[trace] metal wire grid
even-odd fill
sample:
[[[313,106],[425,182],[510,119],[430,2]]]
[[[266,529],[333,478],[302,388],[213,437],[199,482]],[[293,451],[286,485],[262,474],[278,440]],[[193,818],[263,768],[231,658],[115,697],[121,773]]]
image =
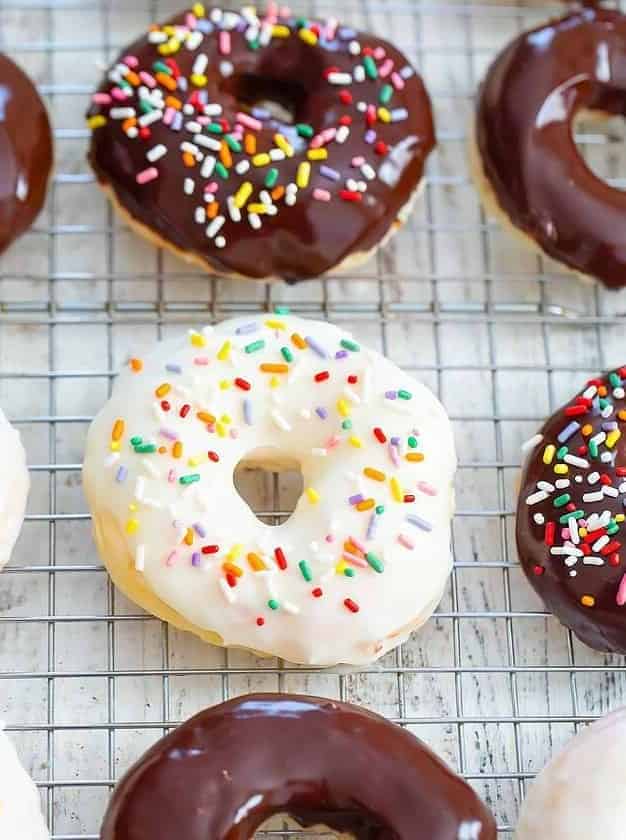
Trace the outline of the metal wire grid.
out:
[[[519,444],[572,389],[572,380],[625,360],[619,356],[626,300],[565,276],[556,265],[526,253],[481,212],[469,178],[463,146],[477,80],[490,56],[515,33],[558,8],[508,2],[432,2],[412,0],[312,0],[292,4],[306,14],[340,13],[344,21],[394,35],[424,72],[436,107],[440,147],[430,166],[425,196],[411,223],[359,277],[314,282],[291,288],[226,282],[204,277],[131,238],[97,195],[83,158],[86,135],[79,117],[97,74],[92,59],[110,59],[135,31],[176,9],[174,4],[153,2],[0,2],[1,46],[32,71],[47,98],[55,125],[58,164],[46,210],[34,229],[0,263],[0,398],[23,434],[29,450],[33,484],[27,526],[0,590],[0,711],[43,792],[54,840],[94,839],[113,782],[152,740],[200,707],[249,690],[302,690],[370,705],[426,739],[478,789],[496,813],[503,838],[510,837],[525,784],[578,725],[620,703],[626,691],[622,657],[604,657],[583,649],[544,612],[519,574],[511,538]],[[448,592],[435,620],[378,666],[359,672],[318,671],[207,648],[139,612],[112,588],[88,538],[88,518],[80,491],[80,457],[87,423],[107,395],[115,372],[127,349],[192,323],[266,309],[287,302],[295,312],[341,321],[431,385],[444,400],[456,424],[460,455],[459,510],[454,529],[456,564]],[[594,131],[580,136],[589,161],[620,186],[624,145]],[[285,514],[285,490],[275,476],[262,515],[279,518]],[[263,837],[301,837],[278,821]]]

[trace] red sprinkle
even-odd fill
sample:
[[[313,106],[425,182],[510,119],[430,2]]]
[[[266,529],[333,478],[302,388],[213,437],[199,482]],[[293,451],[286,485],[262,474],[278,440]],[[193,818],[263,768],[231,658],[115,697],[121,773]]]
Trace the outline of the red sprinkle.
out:
[[[606,534],[606,528],[600,528],[588,533],[584,538],[585,543],[592,543],[602,536]]]
[[[177,79],[180,77],[181,73],[180,69],[176,61],[171,58],[166,58],[165,63],[172,71],[174,78]]]
[[[219,546],[217,545],[209,545],[201,547],[202,553],[207,554],[213,554],[218,552],[219,550]]]
[[[404,497],[404,503],[413,503],[415,500],[415,495],[411,494],[405,494]]]
[[[251,384],[246,380],[242,378],[238,377],[234,380],[236,386],[242,390],[247,391],[251,390]]]
[[[361,192],[344,189],[339,192],[340,197],[345,201],[354,202],[359,202],[362,200],[362,196]]]
[[[236,577],[232,572],[228,572],[226,575],[226,579],[229,586],[232,588],[236,587],[237,583],[237,581]]]
[[[210,451],[207,453],[210,460],[215,463],[219,462],[219,456],[216,452],[212,451]]]
[[[353,120],[351,116],[349,115],[345,115],[341,117],[339,121],[340,125],[344,125],[349,126],[352,124]]]
[[[585,414],[589,411],[586,405],[573,405],[567,407],[563,413],[567,416],[580,416]]]
[[[542,576],[543,575],[545,571],[544,567],[543,567],[539,565],[534,565],[533,570],[534,575],[538,576]]]
[[[323,591],[320,587],[316,587],[316,588],[312,590],[312,593],[313,597],[318,598],[322,596],[323,595]]]
[[[566,505],[566,511],[570,512],[574,512],[576,509],[576,505],[570,502],[570,503]]]
[[[350,91],[346,90],[342,90],[339,94],[340,101],[344,104],[352,104],[353,100],[353,97]]]
[[[610,556],[608,561],[611,566],[615,567],[619,565],[620,563],[620,558],[618,553],[615,553]]]
[[[613,540],[603,547],[600,552],[602,555],[606,555],[611,554],[616,552],[620,549],[622,544],[618,540]]]
[[[315,374],[314,379],[317,382],[321,382],[329,379],[330,375],[328,371],[322,371]]]
[[[545,524],[544,541],[547,546],[553,546],[554,544],[556,528],[556,522],[549,522]]]
[[[617,467],[615,470],[616,475],[620,477],[622,477],[626,476],[626,467]]]
[[[373,48],[369,46],[367,46],[362,49],[362,54],[365,55],[369,56],[373,55]]]
[[[334,65],[332,65],[324,70],[323,74],[325,78],[328,78],[331,74],[335,73],[340,72],[340,68]]]
[[[256,622],[257,626],[261,627],[265,624],[265,620],[264,618],[259,616],[256,620]]]
[[[606,485],[610,485],[612,484],[612,480],[609,475],[605,474],[601,474],[600,479],[600,483],[606,486]]]
[[[359,612],[360,606],[350,598],[346,598],[343,602],[347,609],[354,613]]]
[[[171,406],[169,402],[165,400],[161,402],[161,408],[166,412],[170,410]]]
[[[373,431],[374,435],[379,442],[383,444],[387,442],[387,439],[383,431],[379,427],[375,427]]]
[[[377,155],[381,156],[385,156],[388,152],[388,148],[387,144],[382,141],[378,141],[374,146],[374,150]]]
[[[590,546],[586,543],[582,543],[579,547],[583,553],[583,555],[588,556],[591,554],[591,550]]]
[[[587,446],[583,444],[584,445],[579,446],[577,451],[579,455],[583,456],[587,454],[588,450]]]
[[[183,419],[184,418],[189,414],[190,408],[191,408],[189,404],[184,404],[186,405],[183,405],[180,411],[180,415]]]
[[[357,384],[358,382],[358,376],[354,375],[349,375],[351,376],[348,376],[347,380],[349,384]]]
[[[150,138],[151,136],[151,132],[149,127],[145,126],[144,126],[139,129],[139,135],[141,139],[146,140]]]
[[[277,564],[281,570],[286,570],[288,565],[286,558],[283,551],[280,547],[274,549],[274,553]]]

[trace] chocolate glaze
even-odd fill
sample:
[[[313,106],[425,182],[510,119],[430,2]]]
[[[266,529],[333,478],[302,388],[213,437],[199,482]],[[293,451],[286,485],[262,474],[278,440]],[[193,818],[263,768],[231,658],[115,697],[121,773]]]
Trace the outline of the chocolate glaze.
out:
[[[30,79],[7,56],[0,54],[0,253],[4,251],[15,239],[30,227],[42,208],[45,198],[48,178],[52,163],[52,138],[46,109]]]
[[[381,158],[364,139],[366,128],[364,115],[357,110],[356,101],[377,102],[383,82],[380,78],[346,86],[354,96],[354,103],[346,106],[339,101],[340,87],[328,83],[322,74],[331,66],[350,73],[359,60],[348,53],[348,39],[310,46],[294,32],[288,39],[274,39],[267,47],[251,51],[242,32],[232,32],[232,53],[226,57],[233,64],[234,74],[224,79],[219,68],[225,57],[218,53],[217,32],[206,36],[200,50],[210,55],[207,90],[210,101],[223,105],[223,116],[233,124],[238,111],[249,112],[252,104],[269,96],[292,110],[295,122],[311,123],[316,132],[335,126],[344,114],[354,118],[349,139],[342,145],[330,142],[328,165],[342,173],[339,184],[320,176],[318,164],[314,164],[310,187],[300,193],[295,207],[281,207],[275,217],[264,216],[262,229],[254,232],[245,218],[238,225],[229,220],[225,200],[245,179],[261,190],[268,167],[252,168],[244,175],[231,174],[227,182],[221,182],[218,195],[227,219],[224,230],[228,245],[220,250],[205,236],[206,225],[194,222],[194,209],[203,202],[182,192],[183,179],[190,175],[202,182],[197,169],[189,172],[178,149],[182,140],[194,140],[186,131],[174,132],[162,122],[153,124],[149,141],[129,139],[115,119],[94,131],[89,158],[100,182],[113,188],[117,200],[136,220],[182,251],[200,257],[212,270],[258,278],[278,275],[290,280],[322,275],[353,253],[368,252],[380,243],[422,178],[425,161],[434,144],[434,129],[428,95],[419,75],[406,79],[404,90],[395,91],[389,109],[407,108],[410,116],[404,121],[374,125],[378,136],[389,146],[389,153]],[[293,143],[297,155],[276,165],[280,173],[279,185],[295,181],[298,164],[306,158],[307,141],[297,136],[293,126],[273,119],[266,122],[258,137],[258,152],[271,149],[275,132],[282,132]],[[380,174],[370,182],[363,200],[355,204],[341,200],[337,194],[347,178],[363,179],[359,171],[350,165],[353,158],[363,156]],[[156,164],[160,172],[159,179],[140,187],[135,176],[147,167],[146,151],[161,142],[169,149],[169,154]],[[143,37],[122,52],[139,58],[140,67],[150,69],[159,56],[156,48]],[[389,43],[364,33],[355,34],[363,47],[383,47],[397,70],[406,66],[407,60]],[[183,49],[174,56],[185,78],[190,74],[197,52]],[[331,191],[333,199],[328,203],[310,197],[316,186]],[[89,115],[109,113],[109,106],[92,106]],[[99,91],[109,91],[112,85],[105,79]],[[280,21],[295,29],[294,21]],[[183,22],[184,14],[173,20]],[[236,154],[235,163],[244,156]]]
[[[485,174],[499,204],[513,224],[530,236],[547,254],[583,274],[596,277],[609,287],[617,288],[626,285],[626,192],[610,187],[591,171],[580,155],[573,139],[572,119],[581,108],[592,109],[611,114],[626,114],[626,17],[619,12],[592,8],[585,8],[520,35],[497,58],[488,71],[480,92],[476,125],[478,146]]]
[[[595,539],[589,542],[589,555],[605,561],[603,565],[585,565],[583,557],[578,557],[574,566],[567,566],[566,555],[552,553],[546,542],[546,525],[534,523],[533,516],[540,513],[548,523],[573,510],[583,510],[586,515],[610,511],[611,517],[625,513],[626,496],[622,491],[615,497],[606,495],[597,502],[583,501],[583,495],[596,492],[606,483],[609,487],[620,488],[626,480],[626,401],[619,390],[616,398],[607,376],[591,381],[604,383],[615,409],[609,417],[601,417],[597,398],[581,416],[567,416],[564,412],[581,402],[582,389],[577,396],[548,420],[540,431],[543,438],[528,456],[523,472],[517,511],[516,535],[518,552],[522,566],[529,580],[548,608],[587,645],[598,650],[626,653],[626,606],[618,605],[618,590],[626,572],[624,557],[624,525],[620,523],[605,549],[593,550]],[[546,445],[563,446],[556,438],[570,422],[578,422],[582,428],[566,442],[570,454],[589,460],[589,468],[568,465],[568,475],[554,475],[554,464],[565,462],[556,458],[549,465],[542,462]],[[607,450],[613,453],[612,463],[603,463],[599,457],[590,457],[586,443],[602,430],[603,424],[615,422],[622,436],[610,450],[601,444],[598,455]],[[537,491],[537,482],[545,481],[553,485],[556,479],[571,479],[570,487],[555,490],[545,501],[530,506],[525,499]],[[553,500],[565,492],[571,496],[570,505],[556,508]],[[560,549],[565,543],[560,530],[568,526],[558,523],[553,545]],[[591,485],[586,479],[594,472],[599,472],[602,479]],[[586,607],[580,600],[590,595],[595,603]],[[620,379],[626,378],[626,367],[616,372]],[[582,430],[587,424],[593,430],[584,436]],[[575,482],[576,475],[582,476],[583,482]],[[578,545],[586,544],[583,537]]]
[[[102,826],[101,840],[247,840],[272,814],[288,813],[304,827],[322,823],[337,832],[350,832],[359,840],[496,840],[494,820],[469,786],[454,774],[420,740],[375,714],[347,704],[305,696],[272,694],[243,696],[198,714],[152,747],[117,786]]]

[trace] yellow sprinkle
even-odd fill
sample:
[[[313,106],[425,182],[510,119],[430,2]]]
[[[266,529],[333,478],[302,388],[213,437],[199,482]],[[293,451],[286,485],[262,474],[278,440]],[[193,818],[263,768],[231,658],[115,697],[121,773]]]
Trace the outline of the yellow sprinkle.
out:
[[[578,532],[580,537],[582,538],[586,536],[587,536],[588,532],[586,528],[579,527]]]
[[[126,532],[131,535],[136,533],[139,528],[139,520],[131,518],[127,521],[126,526]]]
[[[206,86],[208,82],[208,77],[203,74],[191,74],[190,79],[191,83],[196,87],[201,88]]]
[[[274,375],[272,375],[269,381],[269,385],[271,388],[275,388],[279,387],[280,383],[280,381],[278,377]]]
[[[184,539],[185,544],[189,546],[193,545],[194,539],[194,534],[193,529],[189,528],[188,528],[185,536]]]
[[[219,386],[221,390],[228,390],[231,386],[231,384],[229,380],[222,380],[219,382]]]
[[[173,25],[169,24],[165,24],[162,28],[163,33],[171,37],[172,36],[174,35],[176,31]]]
[[[110,447],[111,451],[115,452],[119,452],[121,448],[121,443],[118,441],[112,441]]]
[[[252,156],[252,164],[257,167],[266,166],[272,161],[268,153],[260,153]]]
[[[278,133],[274,135],[274,141],[277,147],[288,157],[292,157],[294,154],[294,150],[292,146],[282,134]]]
[[[133,502],[129,504],[129,510],[132,512],[136,512],[138,509],[138,505],[135,503]]]
[[[288,26],[280,25],[274,25],[272,29],[272,37],[285,38],[290,37],[291,31]]]
[[[204,454],[193,456],[188,459],[187,463],[189,467],[196,467],[203,463],[206,463],[208,460],[208,455]]]
[[[262,215],[267,213],[267,208],[265,204],[259,203],[250,203],[247,208],[248,213],[255,213],[258,215]]]
[[[201,3],[195,3],[192,8],[192,11],[196,18],[201,18],[205,16],[205,6]]]
[[[340,575],[343,574],[347,567],[347,563],[346,562],[342,560],[336,564],[335,569],[336,573]]]
[[[384,123],[391,123],[391,115],[388,109],[381,106],[378,110],[378,116],[380,120]]]
[[[217,423],[216,424],[216,429],[218,436],[222,438],[226,437],[226,430],[223,424],[219,422]]]
[[[357,503],[356,507],[358,511],[365,511],[371,509],[375,506],[375,499],[367,499]]]
[[[230,355],[231,346],[231,342],[226,340],[218,352],[217,356],[218,360],[223,361],[228,360]]]
[[[390,482],[391,490],[393,499],[397,502],[404,502],[404,495],[401,487],[396,477],[391,477]]]
[[[156,389],[155,393],[158,398],[161,398],[167,395],[171,391],[171,387],[168,383],[164,383]]]
[[[190,335],[190,341],[193,347],[205,347],[207,342],[205,337],[201,334],[193,331]]]
[[[586,607],[593,607],[595,604],[595,600],[594,596],[588,595],[583,595],[580,600],[582,605]]]
[[[249,181],[244,181],[235,194],[234,199],[235,206],[240,209],[245,205],[252,194],[253,190],[253,184]]]
[[[107,118],[102,115],[97,115],[90,117],[87,121],[88,127],[93,130],[102,127],[107,124]]]
[[[223,414],[221,418],[220,419],[221,422],[227,425],[231,423],[232,423],[232,418],[227,414]]]
[[[413,452],[409,452],[405,454],[405,459],[410,462],[422,462],[425,457],[423,453]]]
[[[306,43],[312,46],[316,45],[318,41],[318,37],[312,30],[303,28],[299,30],[299,37]]]
[[[556,464],[554,467],[554,473],[558,475],[563,475],[568,474],[569,470],[568,465],[566,464]]]
[[[367,477],[380,482],[384,482],[386,480],[386,476],[384,472],[375,469],[370,467],[366,467],[363,471],[364,475]]]
[[[337,409],[341,416],[345,418],[350,416],[350,406],[346,400],[340,399],[337,403]]]
[[[609,449],[613,448],[621,436],[621,432],[618,428],[610,432],[607,436],[606,441],[606,445]]]
[[[248,562],[251,568],[255,571],[262,571],[267,569],[267,566],[259,555],[253,552],[249,552],[247,556]]]
[[[124,433],[125,425],[124,420],[120,419],[117,419],[113,427],[112,434],[112,441],[120,441]]]
[[[298,187],[303,189],[307,187],[309,183],[311,170],[311,165],[308,161],[304,161],[299,164],[297,171],[296,178],[296,183]]]
[[[287,328],[283,322],[276,320],[265,320],[265,324],[268,328],[276,330],[284,330]]]
[[[614,517],[617,522],[623,522],[626,518],[626,516],[623,514],[618,514]],[[580,530],[579,528],[579,532],[580,534]]]
[[[231,548],[227,555],[227,560],[236,560],[241,554],[243,548],[241,544],[234,544]]]
[[[309,149],[307,153],[308,159],[312,161],[326,160],[328,157],[328,153],[327,149],[323,148],[316,149]]]
[[[556,452],[556,447],[551,444],[546,446],[544,450],[543,457],[543,463],[547,465],[551,464],[553,459]]]
[[[361,448],[362,446],[362,440],[358,437],[353,435],[349,439],[350,444],[354,447],[357,448]]]
[[[318,493],[313,487],[308,487],[305,491],[308,499],[311,504],[315,504],[321,499]]]

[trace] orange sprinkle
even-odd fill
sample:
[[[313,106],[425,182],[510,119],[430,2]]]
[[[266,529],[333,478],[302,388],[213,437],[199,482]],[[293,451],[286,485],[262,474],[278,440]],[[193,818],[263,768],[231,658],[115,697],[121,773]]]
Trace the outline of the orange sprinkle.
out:
[[[112,434],[112,441],[120,441],[124,433],[125,425],[124,420],[120,419],[117,419],[113,427]]]
[[[137,119],[134,117],[130,117],[125,120],[122,124],[122,128],[125,133],[130,129],[137,125]]]
[[[176,441],[173,446],[172,454],[174,458],[180,458],[183,453],[183,445],[181,441]]]
[[[131,70],[126,75],[124,79],[134,86],[139,86],[140,82],[140,77],[135,72]]]
[[[284,186],[280,185],[272,189],[271,196],[274,201],[279,201],[285,195],[285,190]]]
[[[158,452],[159,454],[163,455],[167,453],[167,447],[164,446],[164,445],[159,447]]]
[[[206,214],[208,219],[213,219],[217,216],[219,209],[219,201],[213,201],[208,204]]]
[[[243,570],[237,565],[233,563],[229,562],[225,562],[221,565],[224,572],[233,574],[237,577],[243,576]]]
[[[593,426],[590,424],[585,424],[581,430],[583,436],[589,436],[593,431]],[[618,417],[619,416],[624,413],[624,417],[619,419],[626,419],[626,412],[623,411],[618,413]]]
[[[626,410],[620,410],[618,413],[618,418],[621,420],[626,420]],[[584,428],[583,430],[583,435],[584,433]]]
[[[252,155],[256,154],[257,145],[256,140],[256,136],[250,133],[246,133],[244,140],[244,147],[245,151],[248,155]]]
[[[414,462],[421,462],[425,459],[423,453],[408,452],[405,457],[407,461]]]
[[[264,363],[260,365],[260,371],[267,373],[287,373],[289,369],[288,365],[283,363]]]
[[[186,167],[190,168],[195,167],[196,163],[195,157],[189,152],[184,152],[182,156],[183,161]]]
[[[583,595],[580,600],[582,605],[586,607],[593,607],[595,604],[595,600],[594,596],[588,595]]]
[[[362,551],[351,542],[347,540],[344,544],[344,551],[357,556],[364,556]]]
[[[375,468],[366,467],[363,471],[364,475],[367,477],[380,482],[384,482],[386,480],[386,476],[384,472],[374,469]]]
[[[266,565],[259,555],[253,552],[247,554],[247,559],[250,566],[254,571],[263,571],[267,569]]]
[[[158,72],[155,77],[158,82],[169,91],[175,91],[177,88],[177,83],[175,79],[171,76],[163,72]]]
[[[132,371],[136,373],[143,371],[143,361],[137,358],[132,358],[129,362]]]
[[[225,141],[222,141],[220,152],[220,158],[225,167],[229,168],[232,167],[233,161],[230,149]]]
[[[357,511],[366,511],[372,509],[375,505],[375,499],[367,499],[360,502],[356,505]]]
[[[188,528],[186,534],[184,538],[184,542],[189,546],[193,545],[194,540],[194,536],[192,528]]]
[[[159,399],[167,395],[171,390],[171,385],[167,383],[163,383],[156,389],[155,394]]]
[[[165,100],[166,107],[170,107],[176,110],[182,110],[182,102],[176,97],[172,96],[168,96]]]
[[[216,420],[215,416],[207,412],[202,411],[197,413],[197,417],[201,422],[209,424],[214,424]]]
[[[295,333],[291,337],[293,344],[299,349],[307,349],[307,343],[299,334]]]

